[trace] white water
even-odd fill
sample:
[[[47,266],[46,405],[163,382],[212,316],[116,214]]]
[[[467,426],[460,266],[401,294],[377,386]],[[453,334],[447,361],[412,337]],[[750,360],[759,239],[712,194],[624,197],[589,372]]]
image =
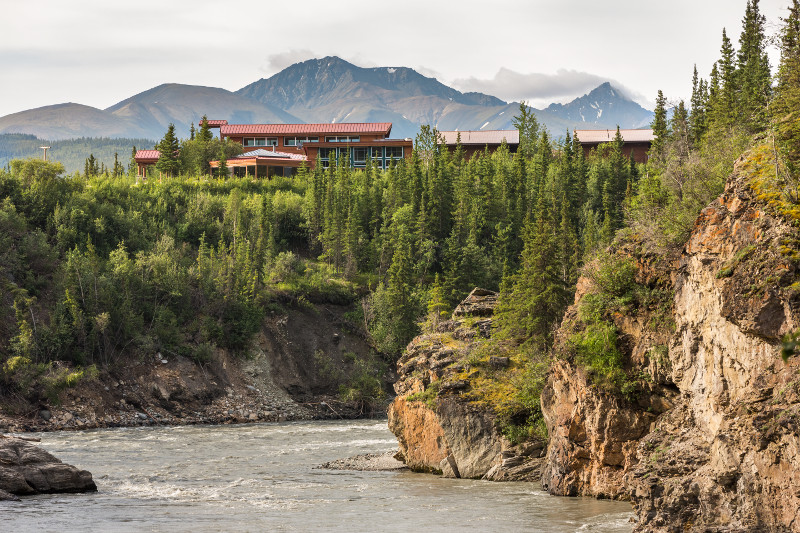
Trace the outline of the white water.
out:
[[[313,468],[321,463],[364,453],[380,453],[396,447],[396,441],[383,421],[349,421],[220,426],[116,429],[39,434],[43,447],[64,461],[92,472],[99,491],[95,494],[35,496],[19,502],[0,502],[0,532],[134,532],[145,531],[186,532],[257,531],[426,532],[473,531],[488,532],[631,532],[629,503],[549,496],[533,484],[454,480],[406,472],[370,472],[336,471]]]

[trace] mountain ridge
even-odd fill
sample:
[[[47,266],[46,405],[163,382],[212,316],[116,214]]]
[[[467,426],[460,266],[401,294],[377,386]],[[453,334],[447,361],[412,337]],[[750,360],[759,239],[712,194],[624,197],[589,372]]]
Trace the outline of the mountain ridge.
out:
[[[84,137],[137,138],[160,139],[170,123],[175,125],[180,136],[187,136],[191,124],[197,125],[203,115],[236,123],[280,123],[393,122],[393,137],[414,137],[421,126],[427,124],[445,130],[513,129],[512,119],[519,111],[519,102],[505,102],[491,95],[475,92],[463,93],[409,67],[359,67],[334,55],[296,63],[268,78],[262,78],[236,91],[205,86],[165,83],[129,97],[105,109],[71,103],[55,104],[0,117],[0,133],[29,133],[43,139],[57,140]],[[576,128],[631,128],[644,126],[650,122],[652,113],[626,97],[607,82],[587,94],[566,104],[552,104],[544,109],[532,109],[542,125],[555,135]]]

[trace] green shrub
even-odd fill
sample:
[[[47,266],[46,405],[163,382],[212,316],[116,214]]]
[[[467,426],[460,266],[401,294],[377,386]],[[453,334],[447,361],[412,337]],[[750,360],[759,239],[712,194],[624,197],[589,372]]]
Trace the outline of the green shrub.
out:
[[[627,381],[623,367],[623,357],[617,345],[618,332],[616,326],[607,321],[599,321],[590,324],[582,331],[574,334],[569,338],[569,342],[576,354],[576,362],[585,368],[596,380],[599,384],[612,389],[619,389]]]
[[[421,402],[425,404],[430,409],[435,409],[435,399],[437,398],[440,386],[440,381],[432,381],[425,389],[421,391],[410,394],[406,398],[408,401]]]
[[[362,412],[366,409],[373,410],[386,396],[381,378],[384,369],[382,364],[375,359],[360,359],[355,362],[353,370],[346,382],[340,386],[339,395],[342,401],[357,404]]]

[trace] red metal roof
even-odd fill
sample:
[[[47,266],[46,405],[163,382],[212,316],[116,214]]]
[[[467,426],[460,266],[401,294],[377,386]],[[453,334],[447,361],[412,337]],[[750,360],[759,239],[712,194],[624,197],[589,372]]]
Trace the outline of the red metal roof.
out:
[[[500,145],[504,139],[507,144],[519,144],[519,131],[515,129],[513,130],[476,130],[454,131],[442,131],[438,132],[444,137],[446,145],[456,145],[459,133],[460,139],[462,145]]]
[[[392,123],[332,123],[330,124],[230,124],[221,126],[221,135],[225,136],[245,134],[277,135],[344,134],[364,134],[373,133],[388,136],[391,130]]]
[[[154,159],[158,159],[160,156],[160,152],[157,150],[137,150],[135,157],[136,160]]]
[[[228,120],[215,120],[209,119],[206,121],[209,127],[217,127],[228,124]],[[202,119],[199,124],[203,125],[202,124]]]
[[[604,130],[574,130],[580,143],[585,144],[613,142],[616,134],[616,129],[608,129]],[[619,129],[624,142],[652,142],[655,137],[652,129]]]

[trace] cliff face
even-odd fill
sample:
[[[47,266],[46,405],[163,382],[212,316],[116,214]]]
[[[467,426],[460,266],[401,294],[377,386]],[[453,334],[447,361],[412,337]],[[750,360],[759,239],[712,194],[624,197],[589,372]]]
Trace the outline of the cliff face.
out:
[[[494,413],[484,406],[467,398],[464,394],[470,387],[476,372],[468,357],[475,349],[475,339],[488,336],[491,328],[491,318],[498,296],[490,291],[476,289],[454,311],[452,319],[438,325],[434,332],[419,336],[412,341],[398,364],[399,379],[395,385],[398,396],[389,408],[389,427],[398,438],[400,454],[407,465],[415,471],[439,472],[448,477],[481,478],[496,480],[538,480],[542,444],[515,446],[498,431]],[[489,363],[500,369],[511,363],[505,358],[495,358]]]
[[[568,357],[554,365],[541,400],[550,435],[543,485],[553,494],[606,496],[632,499],[639,520],[637,531],[713,530],[718,531],[800,531],[800,432],[800,376],[796,357],[785,364],[780,356],[780,337],[799,328],[796,267],[787,257],[787,246],[797,242],[797,229],[768,213],[741,176],[733,176],[722,196],[702,212],[680,257],[661,268],[674,292],[672,315],[675,328],[642,327],[650,318],[646,309],[634,309],[611,317],[620,334],[618,341],[627,358],[627,374],[641,376],[645,384],[635,397],[627,399],[596,386]],[[646,283],[653,273],[647,261],[638,256],[637,282]],[[566,315],[561,335],[568,335],[577,313],[574,306]],[[587,293],[579,287],[576,307]]]
[[[741,178],[730,181],[725,193],[702,213],[683,254],[675,284],[676,333],[670,346],[671,378],[681,392],[681,404],[657,422],[655,430],[639,444],[640,464],[626,478],[641,520],[652,527],[670,528],[677,514],[695,513],[685,521],[699,526],[719,526],[734,530],[800,530],[800,434],[797,427],[800,420],[800,378],[796,359],[785,365],[779,355],[781,336],[798,328],[798,302],[796,288],[796,267],[781,252],[782,247],[797,240],[797,230],[767,213]]]

